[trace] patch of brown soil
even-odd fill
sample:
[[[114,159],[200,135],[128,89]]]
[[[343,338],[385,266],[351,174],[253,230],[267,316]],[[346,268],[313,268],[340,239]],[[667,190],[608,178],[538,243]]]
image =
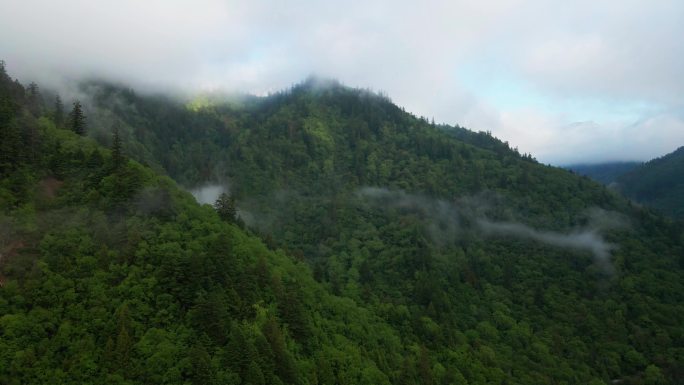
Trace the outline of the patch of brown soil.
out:
[[[58,190],[63,184],[64,182],[57,179],[53,177],[46,177],[39,183],[39,187],[42,194],[47,198],[51,199],[55,198]]]

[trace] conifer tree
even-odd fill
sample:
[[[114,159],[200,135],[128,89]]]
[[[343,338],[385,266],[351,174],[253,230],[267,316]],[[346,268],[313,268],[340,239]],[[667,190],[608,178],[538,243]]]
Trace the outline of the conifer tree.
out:
[[[40,93],[38,85],[33,81],[28,87],[28,105],[29,109],[33,115],[37,117],[41,114],[42,110],[42,102]]]
[[[247,385],[265,385],[265,379],[263,374],[258,364],[253,360],[249,365],[246,373],[243,379],[243,383]]]
[[[214,205],[215,209],[222,220],[230,222],[235,223],[237,219],[237,214],[236,210],[235,199],[231,195],[224,192],[220,194]]]
[[[85,116],[82,110],[81,102],[77,101],[72,105],[74,106],[70,115],[71,119],[71,127],[72,131],[73,131],[79,135],[84,136],[86,135],[86,129]]]
[[[55,100],[54,111],[53,119],[57,127],[61,127],[64,123],[64,106],[60,96],[58,95],[57,95]]]
[[[112,153],[112,157],[114,165],[114,169],[119,169],[124,162],[124,158],[122,150],[122,144],[119,132],[119,128],[117,124],[114,128],[113,135],[112,150],[111,148]]]
[[[13,92],[14,85],[12,80],[7,74],[5,70],[5,62],[0,60],[0,177],[5,172],[16,168],[21,158],[22,140],[22,135],[19,124],[11,124],[19,110],[18,98],[14,97]],[[24,88],[21,88],[22,93]]]

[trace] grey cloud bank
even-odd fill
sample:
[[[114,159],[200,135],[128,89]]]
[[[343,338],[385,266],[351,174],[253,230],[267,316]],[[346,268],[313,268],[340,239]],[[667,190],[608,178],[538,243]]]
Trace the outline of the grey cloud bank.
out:
[[[677,1],[576,1],[561,4],[539,0],[447,1],[412,2],[380,0],[343,2],[281,2],[258,0],[247,2],[210,0],[187,1],[78,1],[0,0],[0,58],[6,60],[9,72],[21,79],[51,85],[62,79],[98,76],[152,90],[187,90],[228,89],[262,94],[289,86],[312,73],[336,78],[347,84],[384,91],[407,110],[445,122],[460,124],[475,130],[487,130],[547,163],[636,159],[643,160],[669,152],[684,143],[684,38],[684,3]],[[597,100],[613,111],[640,101],[658,106],[658,112],[636,116],[632,113],[617,113],[609,119],[586,112],[581,100]],[[525,85],[518,94],[500,96],[510,82]],[[570,129],[578,114],[594,125]],[[477,68],[480,76],[474,81],[468,69]],[[548,105],[564,105],[563,110],[548,109]]]

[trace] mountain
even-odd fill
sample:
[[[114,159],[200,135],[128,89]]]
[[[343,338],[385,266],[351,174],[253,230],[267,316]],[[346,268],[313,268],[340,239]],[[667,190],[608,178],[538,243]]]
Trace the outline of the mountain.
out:
[[[642,291],[651,286],[651,274],[663,274],[668,287],[682,283],[681,228],[635,207],[601,185],[556,168],[539,165],[530,155],[521,155],[487,133],[474,133],[459,127],[436,125],[405,112],[384,96],[312,79],[275,95],[235,103],[195,104],[158,96],[145,97],[107,85],[90,85],[95,115],[111,117],[128,130],[129,149],[186,185],[211,181],[229,184],[246,222],[281,247],[311,264],[316,279],[335,293],[374,309],[406,338],[425,347],[434,365],[455,369],[470,382],[493,381],[510,375],[524,384],[540,379],[566,381],[620,378],[637,382],[647,366],[626,360],[636,352],[655,359],[656,352],[634,340],[633,332],[651,328],[637,317],[615,318],[616,304],[624,315],[637,303],[652,301],[665,305],[657,310],[640,307],[637,313],[665,312],[663,319],[682,319],[682,307],[656,292]],[[654,365],[676,377],[682,368],[672,356]],[[612,364],[594,364],[593,353],[614,357]],[[639,292],[625,293],[623,282],[641,282]],[[575,243],[570,238],[590,238],[599,231],[601,242]],[[523,343],[513,342],[522,329],[533,339]],[[568,359],[567,345],[577,346],[575,359]],[[605,248],[612,249],[612,264],[605,264]],[[576,320],[591,318],[590,328]],[[528,348],[537,343],[545,353]],[[544,358],[544,365],[532,365]]]
[[[636,168],[642,164],[641,162],[608,162],[610,163],[586,164],[578,164],[566,166],[564,168],[571,170],[578,174],[587,176],[605,185],[609,185],[617,180],[621,176]]]
[[[426,355],[404,340],[383,319],[346,298],[332,295],[313,279],[309,267],[278,250],[270,250],[250,231],[240,228],[233,219],[221,220],[213,208],[198,205],[190,194],[178,188],[175,182],[123,156],[114,145],[111,150],[75,133],[40,101],[37,87],[27,90],[8,76],[0,66],[0,142],[4,147],[0,172],[0,384],[153,384],[275,384],[331,383],[394,384],[399,376],[409,376]],[[88,129],[98,129],[92,120]]]
[[[16,141],[2,174],[3,220],[13,224],[3,248],[0,330],[0,377],[4,382],[125,383],[391,383],[395,384],[506,383],[627,384],[674,383],[683,376],[684,242],[682,225],[637,207],[598,183],[559,168],[544,166],[488,134],[434,123],[407,113],[384,96],[318,79],[312,79],[269,97],[187,100],[160,95],[141,95],[125,87],[98,82],[85,83],[81,90],[91,140],[55,126],[57,113],[39,103],[32,113],[23,87],[7,80],[3,90],[3,124],[2,139]],[[237,204],[238,218],[221,220],[211,207],[197,205],[175,183],[191,188],[208,184],[225,187]],[[118,148],[116,131],[126,162],[102,147]]]
[[[585,175],[599,182],[612,187],[634,201],[657,210],[661,213],[679,219],[684,218],[684,146],[672,153],[645,163],[631,162],[622,162],[598,164],[582,164],[567,166],[566,168],[581,175]]]
[[[656,209],[665,214],[680,219],[684,219],[684,146],[675,151],[662,157],[652,160],[620,176],[617,180],[618,189],[628,197],[638,202]]]

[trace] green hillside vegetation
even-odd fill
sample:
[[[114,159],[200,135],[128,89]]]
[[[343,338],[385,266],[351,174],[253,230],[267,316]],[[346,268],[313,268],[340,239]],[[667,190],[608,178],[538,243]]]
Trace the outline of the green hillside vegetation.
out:
[[[488,134],[434,123],[407,113],[385,97],[316,78],[266,98],[245,97],[235,102],[208,99],[186,101],[162,96],[144,96],[119,86],[95,82],[84,85],[88,138],[69,131],[69,123],[58,124],[56,109],[39,102],[32,111],[31,93],[2,72],[2,143],[17,141],[3,153],[1,195],[4,228],[0,311],[0,383],[99,383],[504,384],[554,383],[559,384],[667,384],[684,377],[684,236],[681,225],[634,206],[596,182],[558,168],[543,166]],[[221,217],[210,207],[198,205],[174,183],[186,186],[228,181],[241,218]],[[116,149],[115,130],[126,159],[100,146]]]
[[[617,182],[619,190],[633,200],[656,209],[664,214],[684,220],[684,146],[680,148],[672,153],[650,161],[618,178]]]
[[[405,338],[424,345],[442,367],[457,369],[470,382],[479,383],[512,377],[524,382],[568,381],[625,378],[638,382],[646,367],[626,363],[633,352],[666,359],[658,364],[673,379],[681,372],[680,353],[649,352],[634,341],[634,331],[650,329],[639,317],[626,316],[637,303],[663,302],[658,293],[641,291],[653,284],[651,274],[663,274],[667,291],[682,284],[682,229],[661,218],[634,207],[599,184],[560,169],[543,166],[486,133],[474,133],[459,127],[439,126],[404,112],[383,96],[314,78],[283,92],[266,98],[249,98],[240,103],[205,103],[202,109],[189,109],[186,103],[162,97],[146,97],[105,84],[91,85],[95,111],[129,127],[130,147],[186,185],[228,178],[247,221],[271,241],[312,264],[316,279],[335,293],[365,304],[389,322]],[[518,221],[540,229],[570,232],[593,225],[590,213],[594,208],[623,213],[626,227],[610,230],[604,235],[618,247],[612,253],[617,274],[608,277],[588,255],[511,238],[484,238],[468,224],[480,216],[502,221]],[[496,323],[492,314],[504,315],[531,330],[544,350],[544,364],[538,365],[541,355],[508,339],[520,329]],[[408,207],[374,204],[358,192],[371,185],[419,199]],[[471,355],[468,359],[482,362],[481,349],[494,354],[481,372],[453,357],[454,352]],[[647,313],[665,311],[663,319],[682,320],[682,306],[668,300],[660,310],[640,308]],[[628,295],[622,284],[639,282],[639,290]],[[595,359],[596,354],[612,358],[600,363]],[[674,321],[672,335],[679,335],[679,328]],[[622,335],[616,335],[615,324],[621,324]],[[490,335],[477,328],[497,329]],[[591,317],[591,327],[580,321]],[[455,215],[444,219],[444,211]]]
[[[348,299],[333,296],[312,279],[309,268],[279,251],[270,250],[257,238],[229,221],[222,221],[210,206],[200,206],[171,180],[59,126],[43,104],[33,113],[24,88],[10,79],[3,71],[0,78],[0,100],[2,104],[2,143],[17,151],[4,153],[0,189],[0,384],[188,384],[264,384],[291,383],[390,384],[402,376],[418,381],[414,368],[427,359],[419,346],[404,342],[383,320]]]

